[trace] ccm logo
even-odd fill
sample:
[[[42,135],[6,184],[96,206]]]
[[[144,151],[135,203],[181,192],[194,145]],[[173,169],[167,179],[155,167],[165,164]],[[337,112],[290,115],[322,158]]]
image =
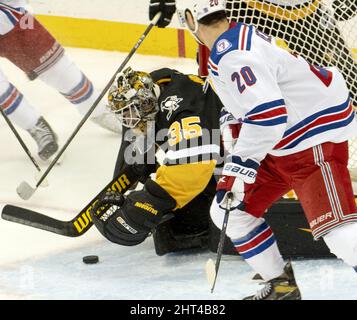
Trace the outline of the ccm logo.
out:
[[[228,165],[225,167],[225,171],[229,171],[233,173],[238,174],[251,178],[255,179],[257,175],[257,172],[248,168],[244,167],[241,167],[237,165]]]

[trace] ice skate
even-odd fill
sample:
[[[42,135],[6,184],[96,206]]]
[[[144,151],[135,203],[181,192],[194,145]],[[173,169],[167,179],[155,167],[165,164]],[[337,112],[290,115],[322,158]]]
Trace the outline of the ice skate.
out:
[[[32,128],[28,130],[30,134],[36,142],[38,146],[38,154],[42,161],[46,161],[57,152],[58,148],[57,137],[53,130],[44,118],[40,117],[36,125]]]
[[[279,277],[266,282],[264,288],[258,291],[256,295],[247,297],[243,300],[301,300],[301,294],[299,289],[296,283],[292,266],[290,262],[284,267],[284,273]]]

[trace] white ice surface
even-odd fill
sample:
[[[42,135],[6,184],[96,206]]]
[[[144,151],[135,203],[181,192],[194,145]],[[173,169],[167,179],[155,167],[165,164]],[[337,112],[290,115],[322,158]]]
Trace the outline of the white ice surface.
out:
[[[94,228],[80,238],[72,239],[0,220],[0,299],[239,299],[257,290],[257,284],[249,279],[254,275],[244,262],[232,257],[224,257],[215,293],[211,295],[203,268],[207,260],[216,256],[207,252],[187,254],[171,254],[164,257],[156,257],[151,239],[134,248],[126,248],[111,244],[101,237]],[[120,142],[120,138],[88,122],[66,152],[64,161],[60,166],[56,166],[49,176],[50,187],[39,189],[29,201],[21,201],[14,190],[23,179],[35,185],[35,170],[4,121],[0,118],[0,210],[4,204],[12,204],[36,210],[63,220],[69,220],[82,208],[110,181]],[[351,268],[336,260],[294,261],[295,272],[304,299],[357,299],[357,276]],[[4,60],[0,60],[1,67],[9,78],[44,115],[58,134],[63,143],[81,119],[76,110],[54,91],[38,81],[30,82],[17,70]],[[124,58],[124,54],[88,50],[68,49],[70,55],[95,83],[100,88],[105,85]],[[190,60],[143,56],[137,55],[130,64],[135,68],[150,71],[160,67],[169,66],[185,72],[195,73],[197,68],[194,61]],[[82,256],[93,254],[100,256],[100,264],[90,266],[82,263]],[[35,156],[35,145],[25,132],[20,132]]]

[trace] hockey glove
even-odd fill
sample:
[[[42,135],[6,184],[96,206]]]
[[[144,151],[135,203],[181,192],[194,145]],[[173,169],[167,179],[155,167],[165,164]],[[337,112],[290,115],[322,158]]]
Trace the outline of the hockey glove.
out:
[[[259,167],[259,163],[251,159],[244,161],[238,156],[232,156],[229,158],[230,162],[226,164],[223,169],[223,175],[219,181],[217,185],[217,202],[219,203],[220,207],[224,209],[225,205],[227,192],[232,192],[234,196],[233,201],[232,209],[242,208],[242,204],[244,199],[245,193],[245,184],[253,184],[255,181],[257,175],[257,171]]]
[[[235,119],[233,115],[222,109],[220,117],[220,128],[223,145],[226,151],[231,154],[233,151],[236,142],[239,136],[240,130],[242,125],[239,121]]]
[[[102,235],[111,242],[126,246],[134,246],[142,243],[160,222],[164,214],[168,213],[176,207],[176,202],[168,193],[152,180],[148,180],[145,185],[143,190],[130,193],[126,198],[122,195],[116,192],[111,191],[107,193],[102,197],[91,211],[92,218],[95,225]]]
[[[149,19],[152,20],[158,12],[161,12],[162,14],[157,24],[158,28],[164,28],[169,25],[176,10],[175,0],[150,0],[149,15]]]

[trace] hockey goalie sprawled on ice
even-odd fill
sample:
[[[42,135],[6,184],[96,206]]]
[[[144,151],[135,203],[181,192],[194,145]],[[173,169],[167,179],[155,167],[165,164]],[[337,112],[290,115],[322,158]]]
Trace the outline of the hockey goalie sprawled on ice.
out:
[[[204,92],[204,79],[193,75],[186,75],[171,69],[162,69],[149,73],[134,71],[129,68],[120,75],[109,94],[109,105],[126,128],[116,167],[115,177],[122,170],[131,171],[131,176],[137,176],[137,180],[145,184],[142,191],[135,191],[124,197],[118,193],[109,192],[103,196],[92,211],[93,221],[102,234],[111,241],[123,245],[136,245],[144,241],[153,230],[156,252],[160,255],[170,252],[186,249],[207,247],[208,237],[209,209],[215,193],[216,181],[213,176],[216,163],[220,153],[220,139],[219,120],[222,104],[211,88]],[[121,207],[105,221],[95,216],[95,211],[106,205]],[[155,153],[158,147],[166,152],[162,166],[156,163]],[[153,171],[156,175],[155,181],[148,178]]]

